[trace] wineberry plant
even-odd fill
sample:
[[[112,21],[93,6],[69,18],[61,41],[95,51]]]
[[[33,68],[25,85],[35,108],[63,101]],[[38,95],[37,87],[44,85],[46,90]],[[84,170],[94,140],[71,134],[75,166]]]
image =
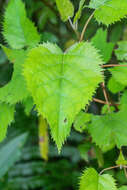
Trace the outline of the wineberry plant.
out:
[[[13,73],[10,82],[0,88],[0,141],[3,141],[6,137],[8,125],[15,121],[16,104],[21,103],[24,107],[26,114],[30,114],[31,110],[34,110],[38,113],[39,127],[40,151],[43,158],[46,160],[48,159],[48,127],[50,130],[51,137],[55,143],[60,154],[66,140],[70,133],[72,128],[82,134],[87,138],[83,143],[84,148],[87,144],[89,149],[93,148],[97,155],[100,168],[103,168],[103,155],[114,148],[119,151],[119,155],[116,159],[114,164],[97,171],[90,166],[84,170],[79,180],[79,190],[127,190],[127,185],[120,187],[119,183],[113,176],[106,172],[115,169],[123,170],[126,177],[127,160],[125,158],[123,149],[127,146],[127,52],[127,37],[117,38],[117,34],[109,34],[108,28],[117,22],[121,23],[124,18],[126,22],[127,10],[127,0],[80,0],[78,10],[75,10],[73,3],[69,0],[56,0],[56,10],[62,21],[68,23],[76,37],[67,48],[63,50],[57,43],[43,42],[42,37],[39,33],[36,26],[28,17],[25,8],[25,4],[20,0],[9,0],[7,7],[5,9],[2,26],[4,42],[1,47],[11,63],[13,63]],[[91,23],[94,22],[99,26],[95,34],[89,40],[86,37],[87,30]],[[90,11],[90,16],[84,22],[84,27],[79,31],[80,20],[87,11]],[[95,102],[100,106],[100,110],[97,114],[90,111],[91,102]]]

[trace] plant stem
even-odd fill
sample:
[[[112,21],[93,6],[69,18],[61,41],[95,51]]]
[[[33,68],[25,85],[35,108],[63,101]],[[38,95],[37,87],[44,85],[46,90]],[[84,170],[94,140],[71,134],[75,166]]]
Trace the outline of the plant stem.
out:
[[[115,64],[106,64],[108,65],[104,65],[100,66],[103,68],[110,67],[127,67],[127,65],[123,65]]]
[[[104,101],[96,98],[93,98],[93,101],[103,104],[106,104],[107,106],[107,102]],[[110,103],[110,106],[118,106],[120,104]]]
[[[111,109],[110,111],[110,104],[108,100],[108,96],[106,90],[104,82],[101,83],[103,84],[101,84],[104,95],[106,102],[108,106],[108,110],[110,114]]]
[[[104,169],[99,173],[100,175],[106,171],[117,168],[121,167],[117,165],[118,166],[114,166],[107,168]]]
[[[92,18],[93,18],[95,11],[90,15],[90,16],[85,24],[80,37],[80,42],[83,40],[84,36],[85,33],[88,25]]]
[[[70,18],[68,20],[70,24],[70,25],[74,31],[77,37],[78,40],[79,38],[79,33],[73,24]]]

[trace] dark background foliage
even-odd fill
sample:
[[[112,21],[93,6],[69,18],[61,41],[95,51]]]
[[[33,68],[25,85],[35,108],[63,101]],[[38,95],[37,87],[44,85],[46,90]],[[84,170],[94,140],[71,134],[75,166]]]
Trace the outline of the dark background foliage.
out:
[[[12,124],[8,131],[8,137],[0,146],[4,146],[9,141],[20,134],[25,132],[29,132],[29,136],[22,151],[22,155],[19,159],[0,181],[0,190],[5,190],[74,190],[78,189],[78,179],[81,174],[81,171],[86,167],[92,166],[99,170],[104,167],[113,166],[119,152],[115,149],[109,151],[102,156],[101,152],[95,152],[94,145],[88,141],[89,137],[88,134],[83,133],[81,134],[73,130],[70,136],[64,146],[60,155],[57,152],[56,147],[50,137],[50,143],[49,158],[48,162],[43,161],[39,153],[38,140],[38,120],[36,111],[32,111],[30,116],[26,116],[24,112],[24,108],[22,105],[18,104],[16,109],[17,111],[15,115],[15,123]],[[54,0],[24,0],[28,16],[35,24],[41,34],[41,42],[48,41],[59,44],[60,47],[64,50],[77,40],[76,36],[68,22],[64,23],[61,20],[55,4]],[[13,66],[8,61],[2,50],[0,50],[0,87],[5,85],[10,81],[13,71]],[[125,38],[127,32],[125,19],[121,22],[117,22],[115,25],[108,27],[108,40],[115,42],[122,38]],[[99,27],[100,27],[93,18],[85,34],[85,39],[90,40],[94,35]],[[4,10],[7,4],[8,0],[0,0],[0,43],[5,44],[2,34],[2,26]],[[109,172],[116,177],[121,185],[127,183],[122,171],[113,170]],[[79,31],[81,31],[85,23],[91,12],[87,9],[85,9],[79,23]],[[101,105],[97,103],[92,102],[88,111],[96,114],[100,113]],[[76,11],[78,8],[79,0],[73,0]],[[102,99],[104,99],[103,94],[99,88],[97,94]],[[109,77],[109,73],[106,73],[107,81]],[[111,94],[110,94],[115,100],[116,97]],[[7,158],[6,163],[7,164],[9,158]],[[107,27],[101,26],[105,29]],[[114,58],[110,61],[113,62]],[[6,158],[6,151],[5,156]]]

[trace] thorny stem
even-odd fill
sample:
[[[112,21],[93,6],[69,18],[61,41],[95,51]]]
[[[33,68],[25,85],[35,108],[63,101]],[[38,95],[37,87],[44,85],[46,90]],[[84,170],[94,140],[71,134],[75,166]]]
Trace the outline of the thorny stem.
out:
[[[108,96],[106,90],[104,82],[101,83],[103,84],[101,84],[104,95],[106,102],[108,106],[108,110],[110,114],[111,109],[110,111],[110,104],[108,100]]]
[[[83,40],[84,36],[85,33],[88,25],[92,18],[93,18],[95,11],[90,15],[90,16],[85,24],[80,37],[80,42]]]

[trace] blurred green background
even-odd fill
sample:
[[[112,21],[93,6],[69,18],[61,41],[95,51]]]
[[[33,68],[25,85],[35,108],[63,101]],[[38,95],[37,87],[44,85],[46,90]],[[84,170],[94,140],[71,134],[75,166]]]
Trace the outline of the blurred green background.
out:
[[[15,116],[15,122],[8,128],[8,136],[3,143],[0,144],[0,173],[6,173],[4,176],[0,174],[0,190],[74,190],[78,189],[78,183],[82,170],[86,167],[92,166],[99,170],[104,167],[108,167],[113,165],[118,155],[118,150],[114,149],[102,155],[99,149],[95,148],[93,144],[88,141],[89,136],[85,133],[80,134],[72,129],[71,135],[63,147],[61,154],[58,154],[56,146],[49,136],[50,145],[49,146],[49,158],[47,162],[42,159],[40,155],[38,141],[38,119],[36,111],[33,108],[29,116],[25,114],[23,105],[17,104]],[[55,0],[24,0],[28,16],[36,25],[41,35],[41,42],[45,42],[49,41],[57,44],[64,50],[77,41],[76,36],[68,22],[64,23],[61,20],[55,4]],[[6,85],[11,79],[13,71],[13,65],[9,63],[5,55],[1,49],[0,52],[0,87]],[[118,22],[114,25],[108,28],[108,40],[115,43],[121,39],[126,39],[127,35],[126,20],[121,21],[123,22]],[[85,40],[90,40],[95,34],[99,27],[106,29],[105,26],[98,25],[96,21],[93,18],[85,34]],[[0,43],[6,45],[6,42],[3,40],[2,31],[3,14],[8,1],[6,0],[0,0]],[[120,185],[127,184],[127,182],[122,171],[113,170],[109,172],[118,179]],[[82,16],[79,23],[79,31],[81,31],[86,21],[91,13],[92,10],[84,9]],[[89,112],[96,114],[100,113],[101,106],[97,103],[92,102],[89,108]],[[78,8],[79,0],[73,0],[76,11]],[[98,89],[98,93],[100,97],[102,96],[100,91]],[[18,142],[22,142],[22,146],[18,146]],[[27,137],[21,135],[28,133]],[[126,147],[125,149],[125,156],[126,154]],[[106,74],[108,77],[109,73]]]

